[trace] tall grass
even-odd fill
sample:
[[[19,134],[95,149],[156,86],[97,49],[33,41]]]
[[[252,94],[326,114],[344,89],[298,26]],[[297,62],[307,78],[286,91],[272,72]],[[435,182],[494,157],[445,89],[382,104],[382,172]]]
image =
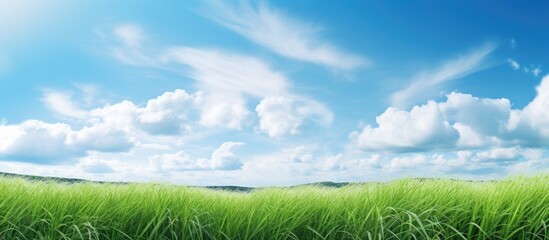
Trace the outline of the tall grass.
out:
[[[519,177],[495,182],[472,182],[448,180],[420,180],[406,179],[385,184],[373,184],[351,185],[341,188],[306,187],[290,188],[272,188],[256,190],[250,193],[229,192],[158,184],[131,184],[125,185],[86,183],[68,184],[32,181],[13,178],[0,178],[0,239],[549,239],[549,175],[530,178]]]

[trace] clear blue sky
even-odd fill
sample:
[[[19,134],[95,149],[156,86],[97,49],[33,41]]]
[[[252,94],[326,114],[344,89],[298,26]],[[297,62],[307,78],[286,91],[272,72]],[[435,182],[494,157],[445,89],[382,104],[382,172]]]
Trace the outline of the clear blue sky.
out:
[[[0,0],[0,171],[28,174],[122,181],[165,181],[193,185],[238,185],[253,186],[286,185],[318,181],[382,181],[405,177],[448,177],[472,179],[500,178],[511,175],[547,172],[549,168],[549,77],[548,46],[549,17],[545,12],[549,4],[542,1],[348,1],[344,3],[331,1],[161,1],[16,1]]]

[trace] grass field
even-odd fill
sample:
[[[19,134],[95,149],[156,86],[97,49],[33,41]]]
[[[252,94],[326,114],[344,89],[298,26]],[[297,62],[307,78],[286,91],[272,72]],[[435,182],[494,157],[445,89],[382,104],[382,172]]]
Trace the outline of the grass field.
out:
[[[407,179],[384,184],[353,184],[340,188],[333,188],[308,186],[293,188],[271,188],[255,190],[249,193],[224,191],[156,184],[134,184],[62,183],[35,181],[6,177],[0,178],[0,239],[549,239],[549,176],[511,178],[496,182],[473,182],[449,180],[419,180]]]

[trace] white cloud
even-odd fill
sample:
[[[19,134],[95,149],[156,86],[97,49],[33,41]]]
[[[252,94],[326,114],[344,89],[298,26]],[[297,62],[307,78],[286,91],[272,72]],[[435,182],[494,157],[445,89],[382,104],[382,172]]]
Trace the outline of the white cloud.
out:
[[[505,132],[506,125],[510,115],[511,107],[510,101],[506,99],[494,99],[478,98],[468,94],[456,93],[447,94],[447,101],[439,104],[445,119],[449,121],[455,129],[459,132],[460,138],[459,137],[458,147],[479,147],[499,144],[502,141],[497,137],[501,137],[501,133]]]
[[[178,171],[201,170],[205,170],[210,168],[210,164],[208,164],[208,160],[204,159],[200,159],[196,160],[192,159],[187,153],[182,151],[172,154],[167,154],[155,155],[149,158],[150,165],[155,171],[160,172]]]
[[[462,168],[466,166],[471,160],[472,156],[473,158],[474,153],[470,151],[461,150],[456,152],[456,157],[454,158],[446,158],[444,155],[440,154],[436,154],[436,156],[434,156],[432,160],[432,164],[436,167],[447,168]]]
[[[312,162],[314,159],[313,155],[309,149],[305,146],[301,145],[294,148],[290,150],[288,158],[289,161],[294,162],[301,162],[305,163]]]
[[[240,1],[239,4],[231,5],[224,1],[209,1],[209,9],[207,16],[222,25],[234,31],[256,43],[273,51],[283,56],[326,66],[330,68],[348,70],[368,65],[369,61],[353,54],[343,52],[319,36],[321,32],[319,28],[303,22],[272,8],[263,2],[256,4],[251,4],[247,1]]]
[[[234,149],[245,144],[241,142],[225,142],[217,149],[212,153],[211,160],[211,165],[212,169],[227,170],[233,170],[241,168],[242,164],[240,160],[234,153]]]
[[[172,48],[166,51],[162,58],[165,62],[175,61],[191,67],[187,74],[194,79],[198,81],[198,87],[209,92],[216,93],[230,93],[251,95],[257,97],[264,97],[276,95],[287,94],[288,81],[283,74],[272,70],[267,63],[256,58],[217,50],[189,48],[187,47],[180,47],[178,48]]]
[[[261,60],[250,57],[213,50],[208,50],[188,48],[174,48],[167,51],[163,56],[163,60],[168,62],[173,61],[183,64],[192,68],[186,74],[198,81],[197,87],[205,92],[201,116],[201,123],[206,126],[220,126],[235,129],[240,129],[247,121],[251,115],[250,111],[246,109],[246,96],[251,96],[261,98],[276,95],[284,95],[288,94],[288,80],[281,74],[270,69],[268,65]]]
[[[446,102],[440,103],[440,107],[445,116],[453,122],[457,122],[471,127],[475,131],[484,134],[491,135],[495,135],[504,128],[510,114],[511,104],[509,100],[504,98],[496,99],[481,98],[475,97],[469,94],[465,94],[452,92],[453,93],[448,94]]]
[[[149,163],[151,168],[158,172],[185,171],[208,170],[236,170],[241,168],[242,164],[239,158],[234,153],[235,148],[245,145],[241,142],[226,142],[213,152],[210,159],[200,159],[194,160],[186,153],[182,151],[172,154],[167,154],[155,155],[149,158]]]
[[[126,24],[124,25],[120,25],[114,29],[114,32],[115,36],[119,38],[125,46],[132,48],[136,48],[140,47],[143,40],[145,39],[142,28],[136,25],[130,24]]]
[[[410,168],[419,168],[427,163],[428,159],[425,155],[421,154],[413,154],[415,155],[410,155],[399,157],[395,157],[391,159],[389,163],[383,166],[383,168],[389,171],[399,171]]]
[[[104,102],[98,95],[99,94],[101,89],[96,85],[87,83],[73,83],[74,87],[76,87],[79,91],[82,96],[82,100],[83,104],[87,107]]]
[[[177,135],[191,128],[191,114],[196,111],[197,107],[201,104],[203,93],[201,92],[197,92],[193,94],[188,94],[185,90],[177,89],[172,92],[166,92],[157,98],[149,100],[144,108],[137,109],[137,121],[140,128],[152,134]]]
[[[354,167],[358,167],[360,169],[376,169],[376,170],[381,168],[382,159],[381,155],[377,154],[373,154],[366,158],[361,158],[357,159],[357,163],[356,164],[351,161],[347,161],[351,163],[353,164],[348,164],[350,168]]]
[[[100,125],[129,132],[142,131],[152,135],[180,135],[190,130],[197,121],[195,115],[202,102],[203,92],[197,92],[190,94],[185,91],[180,89],[166,92],[154,99],[150,99],[144,107],[137,106],[132,102],[127,100],[111,105],[108,104],[102,107],[93,109],[89,111],[87,121],[91,126]]]
[[[326,171],[341,171],[346,169],[345,165],[342,163],[344,162],[343,155],[341,154],[336,154],[338,155],[326,157],[322,163],[322,169]]]
[[[204,49],[185,47],[176,47],[168,48],[156,57],[148,57],[142,53],[143,49],[140,43],[144,38],[142,29],[135,25],[122,25],[115,28],[115,34],[123,46],[113,49],[114,56],[123,62],[128,64],[149,66],[164,69],[173,69],[173,64],[186,66],[182,73],[196,81],[196,87],[201,90],[199,109],[200,113],[200,125],[208,127],[219,127],[231,129],[239,129],[251,123],[253,114],[247,107],[249,98],[258,99],[268,99],[273,97],[294,98],[307,105],[311,109],[293,107],[296,111],[297,116],[289,116],[297,119],[288,130],[284,129],[280,135],[290,132],[294,134],[299,131],[298,127],[306,119],[323,124],[331,122],[331,113],[322,104],[290,92],[290,81],[281,73],[273,70],[266,62],[253,57],[212,49]],[[265,128],[263,123],[261,128]]]
[[[127,64],[138,65],[153,65],[154,61],[142,53],[142,47],[143,43],[146,39],[144,34],[144,30],[138,25],[132,24],[123,24],[119,25],[113,29],[113,33],[117,40],[121,43],[121,47],[113,48],[111,50],[111,54],[118,60]]]
[[[351,159],[346,155],[342,153],[330,153],[326,151],[318,146],[310,145],[300,145],[281,149],[265,154],[257,154],[253,156],[243,165],[242,172],[239,173],[242,179],[253,179],[253,184],[270,186],[279,185],[292,185],[309,182],[332,181],[348,181],[348,171],[357,170],[364,174],[365,168],[357,169],[357,164],[351,163]]]
[[[507,61],[514,70],[519,70],[520,68],[520,64],[516,61],[510,58],[508,58]]]
[[[232,129],[236,129],[241,130],[244,125],[248,125],[251,112],[247,109],[243,100],[239,100],[231,102],[219,102],[210,100],[206,106],[201,110],[202,112],[200,123],[205,126],[212,127],[218,126],[227,128]]]
[[[530,74],[530,72],[533,76],[537,77],[543,72],[541,68],[541,66],[537,65],[531,65],[528,67],[524,66],[523,69],[524,72],[528,74]]]
[[[56,164],[75,161],[76,157],[85,156],[89,151],[112,152],[124,152],[129,150],[134,145],[133,140],[129,138],[127,133],[104,124],[93,125],[90,127],[85,127],[79,130],[73,130],[68,124],[60,123],[51,124],[36,120],[29,120],[17,125],[0,125],[0,158],[5,160],[31,162],[43,164]]]
[[[549,111],[546,110],[549,109],[549,74],[542,79],[540,86],[536,87],[537,95],[523,110],[516,110],[512,111],[507,127],[512,133],[512,137],[519,140],[524,144],[533,145],[544,145],[549,143]]]
[[[541,73],[542,72],[541,67],[537,66],[538,67],[535,67],[531,70],[532,74],[536,77],[538,77]]]
[[[76,119],[82,119],[86,118],[86,111],[82,110],[79,105],[72,100],[72,95],[68,93],[65,93],[57,91],[50,90],[46,90],[43,94],[42,102],[51,110],[57,114],[64,117],[68,117]]]
[[[116,152],[126,152],[134,146],[134,140],[132,140],[124,130],[105,124],[96,124],[89,127],[85,127],[78,131],[72,132],[68,134],[65,143],[69,146],[73,146],[79,149],[84,149],[87,151]]]
[[[352,136],[359,147],[368,150],[410,151],[420,151],[436,148],[444,148],[455,145],[459,137],[458,133],[444,117],[442,111],[437,103],[430,101],[425,105],[413,107],[410,112],[391,107],[375,119],[379,127],[366,126],[360,133],[354,132]]]
[[[487,151],[480,152],[476,154],[476,157],[472,160],[475,161],[503,161],[516,160],[520,155],[519,151],[521,150],[516,147],[512,147],[514,148],[494,148]]]
[[[495,50],[496,46],[492,44],[487,44],[469,54],[450,61],[446,63],[436,70],[423,72],[413,77],[410,84],[405,88],[395,92],[391,96],[391,105],[397,107],[404,108],[414,103],[414,101],[423,101],[433,96],[441,85],[447,82],[464,77],[478,71],[484,67],[485,67],[485,63],[490,54]]]
[[[116,172],[113,166],[112,165],[113,160],[103,160],[99,158],[96,156],[91,155],[80,159],[79,164],[78,162],[77,167],[81,169],[82,171],[93,174],[105,174],[112,173]]]
[[[66,145],[65,142],[67,135],[71,133],[72,129],[69,125],[60,123],[54,124],[50,124],[35,120],[28,120],[18,125],[0,125],[0,158],[5,160],[22,161],[29,161],[46,164],[61,161],[67,161],[68,159],[84,154],[79,150]]]
[[[137,117],[138,108],[133,102],[126,100],[122,101],[122,102],[114,104],[108,104],[102,107],[93,109],[88,112],[89,117],[87,120],[91,125],[100,124],[105,124],[111,127],[119,129],[123,129],[128,132],[134,128],[135,124],[135,120]]]
[[[540,147],[549,144],[549,86],[549,76],[545,76],[537,89],[538,95],[523,109],[511,109],[511,102],[507,99],[490,99],[474,97],[468,94],[454,93],[448,94],[445,102],[438,103],[431,101],[424,105],[413,107],[411,111],[406,111],[391,107],[382,114],[376,118],[377,126],[368,125],[359,132],[351,132],[351,137],[357,146],[363,150],[376,151],[391,151],[395,152],[404,151],[432,151],[444,149],[456,149],[516,146],[527,147]]]
[[[333,118],[332,113],[326,109],[323,105],[313,101],[304,99],[294,99],[287,97],[270,97],[264,99],[257,105],[256,110],[260,119],[259,126],[260,131],[266,132],[270,137],[279,138],[285,136],[298,134],[301,126],[307,121],[316,121],[321,125],[326,125],[330,124]]]
[[[88,110],[82,110],[74,104],[69,95],[49,90],[44,98],[44,102],[66,116],[71,116],[79,119],[84,126],[75,130],[69,125],[64,123],[51,124],[36,120],[31,120],[15,125],[0,124],[0,158],[5,159],[42,163],[58,163],[74,161],[76,157],[84,156],[92,152],[127,152],[136,146],[144,146],[152,143],[158,145],[158,142],[150,142],[153,136],[171,136],[180,138],[197,124],[198,120],[195,115],[200,104],[202,96],[201,92],[190,94],[182,90],[177,89],[172,92],[167,92],[156,98],[149,100],[144,108],[137,106],[132,102],[127,100],[114,104]]]
[[[492,145],[499,145],[501,141],[496,137],[494,137],[483,135],[473,130],[472,126],[467,125],[457,122],[451,126],[458,131],[459,135],[459,139],[457,143],[457,148],[477,148]]]

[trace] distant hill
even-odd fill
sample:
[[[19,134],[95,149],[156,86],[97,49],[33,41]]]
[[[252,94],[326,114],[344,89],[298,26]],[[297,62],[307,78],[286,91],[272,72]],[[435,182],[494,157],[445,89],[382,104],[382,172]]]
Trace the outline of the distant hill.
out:
[[[54,177],[40,176],[30,175],[18,174],[10,173],[0,172],[0,177],[20,178],[33,181],[53,181],[63,183],[75,183],[86,182],[90,182],[103,183],[99,181],[92,181],[83,179],[69,178]]]
[[[51,181],[55,182],[72,184],[75,183],[84,183],[88,182],[91,183],[99,183],[128,184],[128,182],[117,182],[95,181],[87,180],[83,179],[73,178],[52,177],[31,175],[19,174],[0,172],[0,177],[20,178],[32,181]],[[262,189],[260,188],[249,187],[237,186],[206,186],[202,188],[217,190],[231,191],[240,192],[249,192],[256,189]],[[328,187],[339,188],[345,186],[349,184],[348,182],[343,182],[337,183],[335,182],[325,181],[323,182],[311,183],[292,186],[290,187],[311,186]]]

